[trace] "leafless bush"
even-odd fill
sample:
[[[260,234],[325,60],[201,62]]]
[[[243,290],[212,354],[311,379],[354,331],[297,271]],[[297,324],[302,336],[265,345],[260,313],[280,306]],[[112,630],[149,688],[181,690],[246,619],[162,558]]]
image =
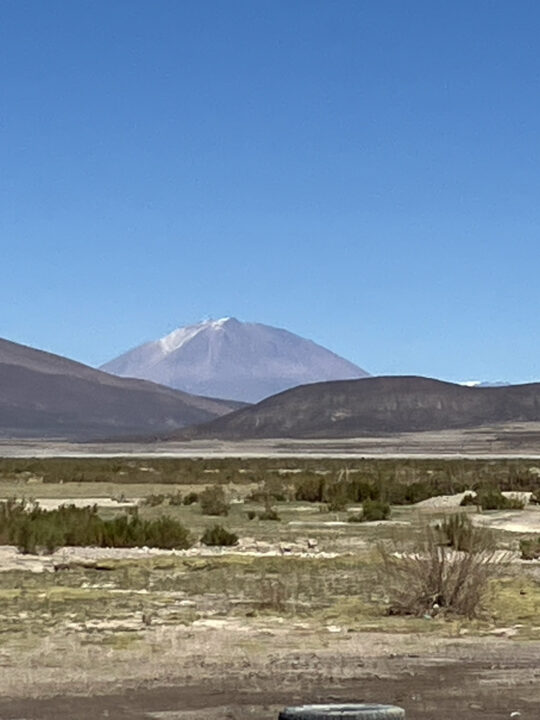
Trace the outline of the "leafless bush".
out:
[[[380,545],[383,573],[382,582],[389,600],[389,613],[397,615],[433,616],[439,612],[464,616],[470,618],[476,617],[481,611],[490,580],[497,575],[508,561],[508,557],[497,549],[493,541],[489,547],[485,541],[476,545],[472,542],[470,551],[462,551],[440,545],[440,530],[427,526],[423,532],[423,537],[416,551],[409,553],[401,553]]]

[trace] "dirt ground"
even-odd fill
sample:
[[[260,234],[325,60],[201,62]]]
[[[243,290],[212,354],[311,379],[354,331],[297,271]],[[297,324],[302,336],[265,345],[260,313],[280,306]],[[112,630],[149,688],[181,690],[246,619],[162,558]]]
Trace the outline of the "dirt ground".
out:
[[[494,720],[515,717],[531,720],[540,717],[540,643],[516,644],[511,640],[494,639],[481,645],[463,641],[440,645],[431,654],[421,653],[417,639],[388,635],[383,638],[364,634],[357,637],[343,654],[334,646],[321,654],[300,650],[288,656],[269,655],[261,662],[227,665],[226,660],[227,644],[222,644],[222,660],[206,669],[202,678],[196,671],[190,676],[126,681],[112,691],[107,691],[106,682],[86,691],[70,689],[58,678],[57,695],[41,698],[0,696],[0,716],[5,720],[93,720],[98,718],[143,720],[275,720],[283,706],[316,702],[378,702],[401,705],[411,720],[454,720],[459,716],[476,720]],[[213,635],[212,648],[231,640],[226,633]]]
[[[499,458],[516,457],[540,458],[540,423],[512,423],[468,429],[447,430],[330,440],[303,440],[287,439],[249,440],[236,442],[209,440],[179,442],[101,443],[71,443],[60,440],[13,440],[0,438],[0,455],[4,457],[99,456],[141,456],[175,457],[190,456],[197,457],[274,456],[349,457],[449,457],[462,456]]]

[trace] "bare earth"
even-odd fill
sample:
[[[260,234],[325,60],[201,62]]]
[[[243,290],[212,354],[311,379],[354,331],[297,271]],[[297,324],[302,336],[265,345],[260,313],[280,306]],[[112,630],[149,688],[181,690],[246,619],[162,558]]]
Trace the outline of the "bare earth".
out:
[[[224,457],[290,456],[337,457],[452,457],[461,456],[502,458],[507,457],[519,457],[540,458],[540,423],[507,424],[460,430],[397,434],[339,440],[295,440],[287,439],[232,441],[196,440],[187,442],[109,443],[70,443],[63,441],[41,441],[0,439],[0,457],[99,456],[118,456],[127,455],[173,457],[178,456],[211,457],[215,456]]]
[[[185,628],[149,629],[147,640],[155,643],[155,657],[139,657],[137,650],[128,650],[120,661],[116,652],[113,659],[90,645],[77,657],[71,657],[71,648],[65,648],[72,663],[62,662],[53,652],[54,639],[14,675],[5,656],[1,681],[0,718],[35,720],[91,720],[95,718],[177,720],[239,720],[248,717],[260,720],[275,720],[281,706],[306,702],[367,701],[402,705],[413,720],[455,720],[457,713],[471,719],[509,718],[512,712],[520,712],[522,718],[537,718],[540,705],[540,642],[514,643],[511,639],[489,638],[481,643],[469,638],[444,639],[405,634],[328,632],[314,636],[309,628],[285,626],[270,622],[245,625],[230,623]],[[114,684],[107,679],[114,673]]]

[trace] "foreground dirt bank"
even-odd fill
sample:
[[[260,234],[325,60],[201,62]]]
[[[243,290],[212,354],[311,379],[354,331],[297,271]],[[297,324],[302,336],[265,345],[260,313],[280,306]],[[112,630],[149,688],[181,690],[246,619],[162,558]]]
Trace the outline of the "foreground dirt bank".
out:
[[[540,713],[540,642],[518,642],[508,638],[444,638],[421,634],[361,633],[343,634],[313,633],[307,628],[224,628],[215,625],[188,629],[163,629],[153,646],[148,642],[123,649],[96,647],[70,647],[67,638],[46,638],[23,656],[1,657],[0,692],[0,718],[12,720],[93,720],[106,717],[112,720],[276,720],[280,706],[310,702],[353,701],[380,702],[402,705],[411,720],[455,720],[459,715],[476,720],[501,720],[518,711],[524,720],[537,719]],[[177,636],[168,648],[165,633]]]
[[[537,718],[540,710],[540,672],[538,664],[533,658],[522,660],[511,649],[507,660],[458,662],[441,658],[435,663],[397,657],[384,674],[363,671],[360,664],[353,678],[315,683],[299,674],[295,682],[273,672],[265,678],[251,677],[248,667],[244,676],[231,679],[225,675],[212,683],[186,685],[180,682],[158,687],[125,687],[121,691],[104,695],[76,696],[65,695],[44,699],[0,699],[0,718],[39,720],[93,720],[106,717],[112,720],[218,720],[276,720],[280,707],[308,702],[360,701],[398,704],[405,708],[410,720],[454,720],[459,716],[481,720],[501,720],[519,712],[524,720]]]

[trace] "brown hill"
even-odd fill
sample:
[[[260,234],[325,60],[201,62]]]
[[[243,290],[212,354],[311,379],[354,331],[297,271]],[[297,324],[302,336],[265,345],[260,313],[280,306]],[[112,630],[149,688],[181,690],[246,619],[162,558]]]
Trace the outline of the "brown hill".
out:
[[[11,437],[53,437],[75,439],[103,438],[147,434],[161,434],[193,424],[205,422],[238,408],[242,403],[195,396],[142,380],[118,378],[63,357],[0,339],[0,436]]]
[[[301,386],[284,392],[206,424],[182,432],[181,437],[234,439],[253,438],[342,438],[378,434],[463,428],[514,421],[540,421],[540,383],[497,387],[468,387],[421,377],[392,376],[319,383]]]

